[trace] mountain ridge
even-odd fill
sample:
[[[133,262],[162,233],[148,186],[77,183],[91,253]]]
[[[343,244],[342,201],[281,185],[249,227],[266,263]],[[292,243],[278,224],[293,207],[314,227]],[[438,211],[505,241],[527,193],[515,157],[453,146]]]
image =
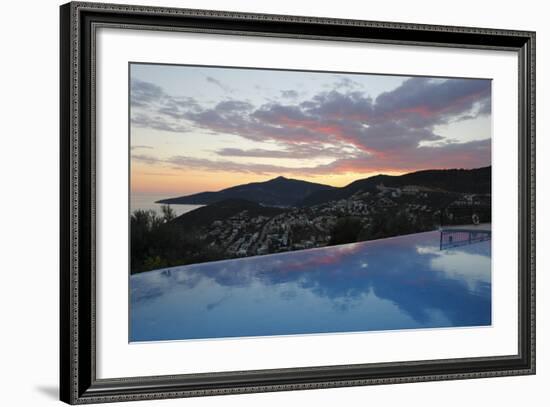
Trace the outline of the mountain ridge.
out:
[[[396,176],[380,174],[366,178],[356,180],[343,187],[337,187],[279,176],[263,182],[256,182],[238,185],[215,192],[211,191],[160,200],[156,203],[169,204],[185,204],[208,205],[230,199],[239,199],[257,203],[262,205],[280,207],[305,207],[336,200],[345,199],[359,192],[376,191],[378,185],[382,184],[386,187],[397,188],[412,185],[442,191],[464,193],[491,193],[491,166],[470,169],[434,169],[422,170]]]
[[[155,203],[170,204],[186,204],[207,205],[229,199],[242,199],[261,204],[271,206],[283,206],[281,207],[295,206],[309,194],[322,190],[330,190],[337,187],[279,176],[263,182],[255,182],[246,184],[238,185],[215,192],[210,191],[184,196],[160,200]]]
[[[441,191],[460,193],[491,193],[491,166],[471,169],[444,169],[436,170],[432,169],[413,172],[396,176],[381,174],[366,178],[357,180],[345,186],[333,191],[322,191],[311,194],[305,198],[300,204],[300,206],[310,206],[330,201],[348,198],[358,192],[376,191],[378,185],[382,184],[386,187],[396,188],[408,186],[418,186]]]

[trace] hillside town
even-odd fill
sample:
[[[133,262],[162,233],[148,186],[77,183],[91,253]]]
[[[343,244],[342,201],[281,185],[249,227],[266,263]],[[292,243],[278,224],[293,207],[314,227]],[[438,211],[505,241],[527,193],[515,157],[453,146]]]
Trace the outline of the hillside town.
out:
[[[279,176],[266,181],[237,185],[219,191],[203,192],[156,201],[162,210],[160,214],[152,210],[135,210],[131,215],[131,250],[132,274],[178,265],[191,264],[339,245],[431,231],[443,228],[491,222],[491,166],[471,169],[424,170],[395,176],[381,174],[356,180],[342,187],[337,187]],[[194,205],[193,209],[177,215],[170,205]]]
[[[348,198],[303,208],[288,208],[282,213],[272,217],[264,216],[250,216],[247,209],[225,219],[216,219],[209,225],[202,228],[198,236],[203,241],[213,248],[224,250],[229,257],[241,257],[320,247],[338,243],[334,238],[333,234],[339,222],[345,219],[354,221],[361,237],[365,240],[377,237],[369,235],[376,220],[382,218],[386,219],[399,217],[402,223],[407,223],[411,231],[418,232],[435,229],[442,223],[442,219],[452,222],[462,208],[483,207],[490,206],[491,194],[465,194],[453,193],[412,185],[401,187],[389,187],[379,184],[375,191],[367,192],[360,191]]]

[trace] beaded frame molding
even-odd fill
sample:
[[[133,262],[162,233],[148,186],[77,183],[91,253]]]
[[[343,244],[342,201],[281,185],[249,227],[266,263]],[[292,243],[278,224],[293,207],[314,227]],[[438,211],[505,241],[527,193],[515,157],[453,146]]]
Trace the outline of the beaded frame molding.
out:
[[[291,16],[75,2],[60,6],[60,142],[61,150],[60,183],[61,189],[60,296],[60,400],[72,404],[77,404],[307,389],[533,374],[535,370],[535,33],[523,31]],[[95,35],[97,27],[114,27],[123,29],[172,31],[323,40],[512,51],[517,53],[519,62],[518,138],[519,154],[518,297],[519,301],[518,354],[505,356],[293,368],[230,372],[102,379],[96,378],[95,203]]]

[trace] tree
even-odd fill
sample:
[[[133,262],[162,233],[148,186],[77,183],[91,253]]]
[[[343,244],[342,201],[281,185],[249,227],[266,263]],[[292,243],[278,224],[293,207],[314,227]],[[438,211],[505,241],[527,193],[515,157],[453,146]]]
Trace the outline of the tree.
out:
[[[162,216],[151,210],[137,210],[132,213],[130,220],[130,232],[131,236],[130,247],[131,273],[135,273],[167,267],[199,262],[219,260],[223,258],[223,253],[215,247],[207,247],[195,230],[183,227],[173,220],[176,219],[175,212],[168,206],[161,206]]]
[[[329,245],[334,245],[357,242],[359,234],[362,228],[362,225],[360,219],[356,217],[346,217],[338,219],[336,223],[332,229],[330,234],[331,238]]]
[[[163,205],[162,204],[161,209],[163,216],[164,222],[169,222],[176,218],[176,215],[173,209],[168,205]]]

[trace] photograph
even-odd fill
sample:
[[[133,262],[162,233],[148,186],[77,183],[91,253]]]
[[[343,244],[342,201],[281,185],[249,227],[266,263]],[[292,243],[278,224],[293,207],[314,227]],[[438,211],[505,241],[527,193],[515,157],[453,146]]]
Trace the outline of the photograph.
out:
[[[491,199],[492,127],[492,80],[488,78],[431,77],[362,72],[335,72],[129,62],[129,254],[129,342],[165,341],[342,333],[418,329],[490,327],[492,323]]]
[[[473,392],[457,390],[456,385],[480,390],[484,404],[511,400],[517,404],[545,381],[537,378],[537,334],[536,252],[536,69],[538,30],[547,26],[526,7],[494,17],[495,4],[454,8],[452,16],[436,7],[425,7],[426,14],[404,1],[401,8],[375,3],[365,8],[317,5],[313,8],[293,2],[263,10],[187,4],[186,8],[145,4],[138,5],[72,2],[59,6],[59,50],[55,69],[58,75],[42,84],[59,86],[59,113],[37,109],[51,120],[59,120],[59,250],[54,253],[59,259],[58,306],[59,399],[70,404],[146,401],[153,405],[175,399],[234,395],[235,401],[278,405],[299,395],[310,404],[332,404],[345,395],[387,404],[389,391],[401,405],[423,395],[420,382],[439,382],[437,399]],[[44,149],[22,149],[10,154],[17,162],[27,150],[45,156]],[[17,120],[13,133],[21,132],[21,123],[42,126],[41,120]]]

